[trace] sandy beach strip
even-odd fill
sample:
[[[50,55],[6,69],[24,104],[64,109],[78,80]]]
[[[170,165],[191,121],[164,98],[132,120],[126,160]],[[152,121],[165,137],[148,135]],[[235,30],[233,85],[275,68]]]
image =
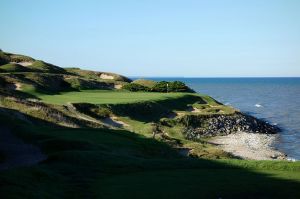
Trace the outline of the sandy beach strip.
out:
[[[276,159],[278,160],[282,160],[286,159],[286,155],[284,153],[280,152],[274,148],[274,144],[276,140],[278,135],[270,134],[251,133],[243,132],[238,132],[223,136],[218,136],[211,139],[209,142],[216,145],[223,150],[243,159],[260,160],[272,160]]]

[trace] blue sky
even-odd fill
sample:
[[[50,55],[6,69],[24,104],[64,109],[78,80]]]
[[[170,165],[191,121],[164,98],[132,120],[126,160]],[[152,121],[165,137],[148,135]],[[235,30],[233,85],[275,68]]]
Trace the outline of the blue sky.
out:
[[[93,70],[114,72],[132,76],[171,76],[202,77],[300,76],[300,0],[194,0],[147,0],[108,0],[104,1],[98,0],[28,0],[24,1],[16,0],[0,0],[0,15],[1,19],[0,48],[6,51],[29,55],[63,67],[79,67]]]

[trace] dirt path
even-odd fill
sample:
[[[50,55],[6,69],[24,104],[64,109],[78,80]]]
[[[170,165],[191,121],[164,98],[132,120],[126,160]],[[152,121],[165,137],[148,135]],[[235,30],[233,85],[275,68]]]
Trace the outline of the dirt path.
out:
[[[4,154],[5,158],[4,162],[0,163],[0,170],[3,170],[18,167],[25,166],[29,166],[37,164],[37,163],[46,159],[46,156],[41,152],[39,148],[30,144],[26,144],[20,139],[13,135],[8,128],[0,126],[0,151]]]

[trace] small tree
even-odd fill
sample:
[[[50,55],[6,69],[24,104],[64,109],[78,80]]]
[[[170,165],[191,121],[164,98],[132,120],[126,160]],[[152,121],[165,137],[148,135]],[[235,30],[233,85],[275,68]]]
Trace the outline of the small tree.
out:
[[[133,91],[131,92],[144,91],[149,91],[149,88],[146,87],[139,84],[134,83],[131,83],[124,85],[122,88],[126,90]]]
[[[166,86],[170,83],[166,81],[161,81],[157,83],[153,86],[152,91],[157,92],[167,92],[168,90],[168,86]]]

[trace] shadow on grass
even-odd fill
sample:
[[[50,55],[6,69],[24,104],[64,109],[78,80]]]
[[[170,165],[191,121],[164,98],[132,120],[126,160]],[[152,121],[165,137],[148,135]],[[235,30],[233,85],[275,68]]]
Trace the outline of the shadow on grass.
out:
[[[0,124],[11,128],[15,134],[27,142],[32,143],[40,147],[49,158],[45,161],[32,167],[13,169],[8,171],[0,172],[0,198],[7,198],[168,198],[286,198],[300,198],[300,166],[299,162],[294,163],[275,161],[216,160],[195,159],[180,156],[176,150],[163,143],[128,131],[119,130],[81,128],[65,128],[26,116],[29,120],[35,120],[33,125],[25,124],[17,119],[2,114],[0,118]],[[38,125],[41,121],[43,125]]]
[[[156,101],[145,101],[133,103],[123,104],[114,104],[108,105],[112,112],[120,116],[130,117],[131,119],[143,122],[155,122],[159,121],[161,117],[166,117],[173,111],[185,111],[188,107],[188,105],[196,103],[203,104],[207,104],[200,96],[187,94],[174,100],[174,98],[172,98]]]

